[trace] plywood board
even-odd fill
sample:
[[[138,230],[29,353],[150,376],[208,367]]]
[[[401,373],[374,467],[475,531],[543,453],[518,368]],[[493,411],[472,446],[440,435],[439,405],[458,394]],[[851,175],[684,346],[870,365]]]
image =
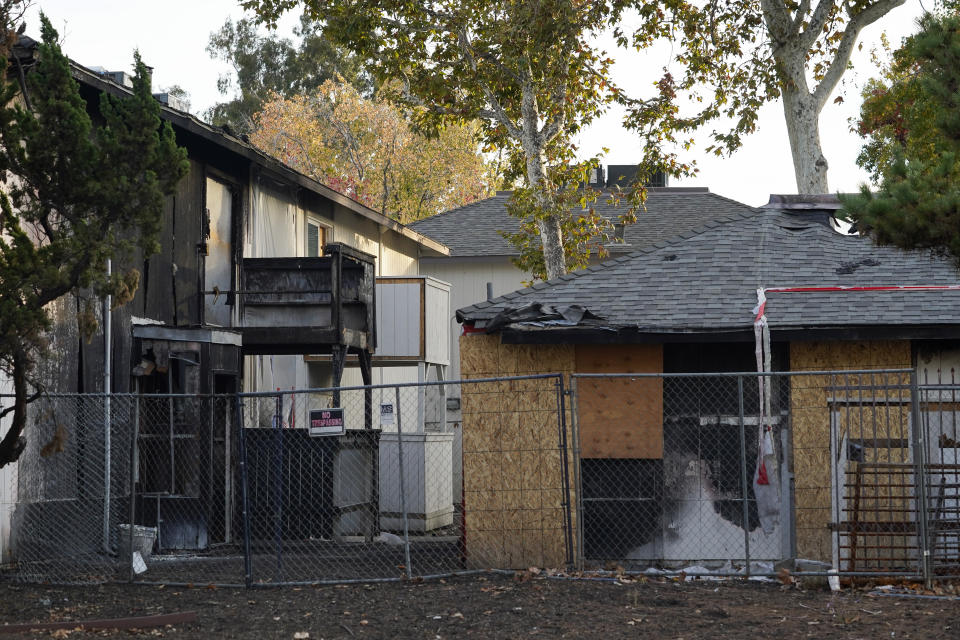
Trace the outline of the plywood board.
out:
[[[659,459],[663,457],[663,378],[580,378],[578,382],[577,405],[581,452],[583,458]],[[661,345],[577,345],[575,364],[577,373],[660,373],[663,369],[663,353]]]
[[[830,561],[832,553],[832,535],[828,526],[832,518],[831,495],[834,490],[831,476],[830,443],[831,407],[828,401],[839,394],[829,388],[837,385],[878,384],[882,379],[867,375],[834,375],[794,376],[790,378],[790,408],[793,450],[792,468],[795,480],[795,521],[797,552],[802,557]],[[790,344],[790,366],[793,371],[834,371],[864,369],[909,368],[912,362],[910,341],[868,341],[864,342],[796,342]],[[849,429],[856,436],[865,420],[881,431],[905,424],[909,405],[887,406],[883,401],[886,395],[890,400],[898,400],[896,391],[879,392],[870,395],[878,401],[877,409],[868,408],[866,415],[860,411],[841,412],[837,419],[844,423],[839,427]],[[898,382],[902,380],[890,378],[886,382]],[[855,395],[848,399],[853,400],[860,396]]]
[[[462,385],[463,439],[463,472],[466,516],[465,520],[468,562],[474,567],[525,568],[531,566],[563,566],[566,554],[563,512],[565,493],[562,486],[557,384],[555,379],[496,381]],[[461,374],[464,379],[574,371],[574,350],[572,346],[502,345],[497,335],[472,334],[460,337]]]

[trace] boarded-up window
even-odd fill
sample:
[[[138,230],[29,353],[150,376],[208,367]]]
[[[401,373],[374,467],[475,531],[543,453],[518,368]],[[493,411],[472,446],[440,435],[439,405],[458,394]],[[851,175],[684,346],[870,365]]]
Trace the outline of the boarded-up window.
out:
[[[578,380],[577,408],[582,458],[658,459],[663,457],[663,380],[659,377],[637,378],[583,378]],[[662,373],[662,347],[658,345],[576,345],[576,373]]]

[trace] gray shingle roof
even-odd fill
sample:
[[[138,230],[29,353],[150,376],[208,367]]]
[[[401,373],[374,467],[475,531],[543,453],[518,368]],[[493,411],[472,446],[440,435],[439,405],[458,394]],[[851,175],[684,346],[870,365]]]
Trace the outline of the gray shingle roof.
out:
[[[625,227],[624,240],[627,247],[617,247],[613,252],[631,251],[679,233],[697,228],[710,220],[756,210],[751,207],[700,188],[650,188],[645,210],[638,213],[638,223]],[[497,231],[516,232],[519,228],[519,221],[507,214],[506,205],[510,197],[508,192],[502,192],[495,196],[410,224],[410,228],[442,243],[451,249],[451,255],[456,257],[479,256],[514,256],[519,254]],[[606,198],[602,197],[593,206],[597,212],[609,219],[614,219],[626,210],[626,205],[613,206],[606,203]]]
[[[865,238],[841,235],[824,226],[804,219],[801,215],[772,211],[764,213],[749,212],[707,225],[685,239],[679,238],[543,283],[459,310],[458,319],[475,322],[479,327],[503,309],[538,302],[557,306],[577,304],[606,319],[609,326],[655,333],[678,331],[705,332],[739,330],[751,327],[757,288],[816,286],[958,285],[960,278],[952,262],[921,253],[877,246]],[[819,327],[960,324],[960,290],[852,292],[768,293],[767,315],[772,329]]]

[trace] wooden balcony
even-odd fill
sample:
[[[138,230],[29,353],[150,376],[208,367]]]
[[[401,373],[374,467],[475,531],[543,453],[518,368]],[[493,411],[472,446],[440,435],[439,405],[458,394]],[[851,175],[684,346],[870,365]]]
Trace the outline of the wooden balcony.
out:
[[[237,293],[240,305],[240,325],[244,354],[303,354],[330,353],[334,345],[371,352],[376,348],[375,299],[375,257],[338,243],[332,243],[324,246],[324,256],[312,258],[243,258],[241,285]]]

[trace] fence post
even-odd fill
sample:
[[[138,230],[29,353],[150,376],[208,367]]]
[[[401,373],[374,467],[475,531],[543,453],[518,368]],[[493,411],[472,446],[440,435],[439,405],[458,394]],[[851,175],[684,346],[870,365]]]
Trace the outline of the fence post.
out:
[[[572,529],[568,459],[567,429],[565,407],[565,394],[563,374],[559,374],[556,381],[558,414],[559,444],[561,459],[561,476],[562,506],[564,517],[564,530],[566,562],[568,567],[574,563],[573,553],[573,534]]]
[[[136,508],[136,481],[138,473],[138,445],[140,416],[139,391],[134,395],[134,409],[130,456],[129,497],[130,504],[129,511],[129,549],[130,553],[129,564],[129,581],[133,582],[135,578],[133,555],[134,549],[133,545]],[[139,390],[139,379],[137,385]]]
[[[914,447],[914,465],[915,483],[917,488],[918,520],[918,546],[921,554],[920,561],[921,575],[928,590],[932,585],[932,578],[930,570],[930,542],[927,529],[929,516],[928,511],[926,484],[926,442],[920,408],[920,394],[916,368],[910,374],[911,416],[913,425]]]
[[[282,543],[283,489],[283,450],[282,409],[283,395],[279,393],[276,398],[275,415],[273,422],[273,442],[274,446],[273,475],[274,527],[274,539],[276,562],[276,582],[282,582],[283,567],[282,556]]]
[[[578,379],[576,374],[571,374],[571,443],[573,455],[573,489],[575,493],[574,499],[576,504],[576,517],[575,524],[576,538],[574,542],[576,547],[574,562],[575,570],[583,571],[584,550],[583,541],[583,515],[582,488],[580,472],[580,448],[578,414]]]
[[[403,522],[405,562],[406,574],[407,578],[411,578],[412,576],[408,522],[408,516],[406,503],[403,450],[402,427],[402,422],[400,404],[400,388],[398,385],[395,389],[395,408],[397,431],[398,457],[399,469],[399,483],[400,499]]]
[[[104,497],[102,510],[103,546],[104,553],[111,553],[110,538],[111,482],[111,401],[110,390],[105,387],[103,395],[103,407],[104,415],[103,422],[104,434],[103,438],[104,450],[104,457],[103,461],[104,467]]]
[[[741,481],[743,498],[742,503],[742,516],[744,535],[744,548],[746,577],[750,578],[750,550],[749,537],[750,529],[748,496],[749,492],[747,457],[746,444],[746,430],[745,421],[743,376],[737,376],[738,388],[739,419],[741,459]]]
[[[242,411],[244,407],[239,394],[234,394],[235,406],[235,423],[237,429],[241,500],[241,514],[243,530],[244,570],[244,583],[249,588],[252,583],[252,563],[250,539],[250,517],[248,501],[248,480],[247,457],[245,431]]]

